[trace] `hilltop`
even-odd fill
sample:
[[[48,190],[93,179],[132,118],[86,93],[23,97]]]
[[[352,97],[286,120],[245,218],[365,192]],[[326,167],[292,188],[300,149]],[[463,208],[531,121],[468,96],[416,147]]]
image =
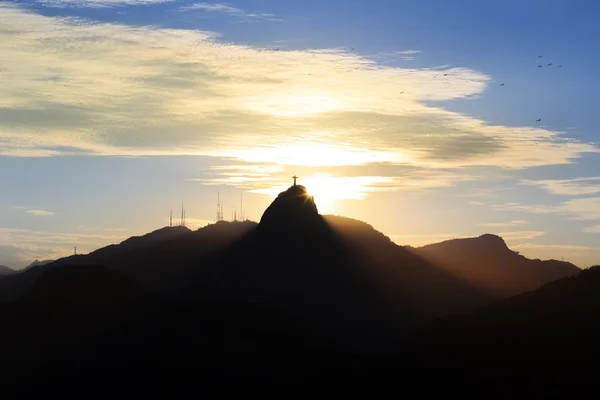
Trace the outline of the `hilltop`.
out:
[[[454,239],[413,249],[415,253],[434,263],[444,270],[482,290],[494,296],[503,297],[513,296],[527,291],[534,290],[546,283],[565,277],[575,276],[581,272],[579,268],[568,262],[553,260],[530,260],[517,252],[510,250],[502,238],[496,235],[485,234],[475,238]]]
[[[15,271],[8,267],[1,265],[0,266],[0,277],[10,275],[15,273]]]

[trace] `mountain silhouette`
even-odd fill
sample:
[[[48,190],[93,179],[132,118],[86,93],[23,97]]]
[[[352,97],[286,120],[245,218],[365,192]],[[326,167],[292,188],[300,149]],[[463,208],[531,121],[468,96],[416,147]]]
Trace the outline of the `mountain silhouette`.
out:
[[[218,222],[192,232],[185,227],[164,228],[85,255],[67,257],[0,280],[0,293],[6,301],[0,304],[0,319],[7,328],[0,330],[0,343],[10,343],[0,378],[14,396],[22,387],[36,394],[75,392],[78,396],[93,387],[96,394],[113,395],[124,391],[141,395],[177,391],[196,394],[241,383],[324,383],[402,378],[403,384],[441,377],[436,366],[447,366],[461,355],[462,345],[467,359],[475,361],[486,351],[502,356],[502,351],[494,348],[494,334],[484,330],[503,322],[505,331],[522,329],[502,311],[514,298],[495,304],[500,295],[488,293],[447,267],[441,267],[415,250],[398,245],[364,222],[342,217],[320,215],[312,197],[298,184],[281,193],[266,210],[259,222]],[[560,309],[557,299],[570,289],[555,289],[541,297],[528,297],[552,287],[566,288],[571,282],[590,282],[585,271],[575,278],[565,278],[523,295],[523,307],[508,308],[525,319],[536,302]],[[483,246],[491,254],[510,252],[499,237],[484,235],[463,248],[463,257],[476,259]],[[478,377],[477,364],[455,362]],[[490,335],[487,343],[476,335]],[[521,331],[522,344],[529,341]],[[487,321],[477,331],[478,321]]]
[[[33,267],[38,266],[42,266],[53,262],[56,260],[44,260],[40,261],[37,259],[35,260],[24,268],[23,270],[26,270]]]
[[[594,382],[598,373],[597,360],[600,353],[600,265],[583,270],[575,277],[567,277],[544,285],[539,289],[491,304],[469,314],[443,318],[421,330],[400,346],[398,351],[389,357],[388,362],[382,363],[371,373],[389,377],[401,374],[412,378],[427,375],[442,379],[447,394],[451,388],[464,391],[484,384],[505,393],[515,390],[518,384],[522,389],[514,394],[535,395],[544,398],[559,398],[556,396],[573,396],[575,386]],[[410,365],[410,370],[394,367],[399,359]]]
[[[15,271],[8,267],[1,265],[0,266],[0,277],[10,275],[15,273]]]
[[[133,237],[115,245],[110,245],[85,255],[74,255],[51,262],[37,264],[0,282],[0,303],[12,301],[25,294],[43,273],[58,266],[75,265],[103,265],[141,283],[149,290],[161,292],[171,285],[172,281],[185,274],[188,270],[196,267],[198,263],[218,251],[256,226],[254,222],[243,222],[233,223],[221,221],[193,232],[185,227],[170,227],[162,228],[142,236]]]
[[[419,255],[437,265],[445,271],[494,296],[503,297],[510,297],[528,291],[536,289],[546,283],[565,277],[575,276],[582,270],[568,262],[552,260],[543,261],[539,260],[531,260],[509,249],[501,237],[489,233],[475,238],[454,239],[413,249],[414,253]]]
[[[296,185],[281,193],[266,210],[257,228],[232,244],[210,263],[196,270],[196,274],[186,278],[177,292],[197,293],[227,302],[231,297],[250,304],[257,304],[274,311],[288,315],[326,336],[353,346],[375,348],[376,344],[385,347],[386,340],[380,332],[389,332],[388,340],[395,340],[426,321],[441,315],[470,310],[492,299],[488,296],[440,270],[432,264],[396,245],[371,229],[374,240],[370,243],[361,241],[361,237],[350,233],[340,234],[343,225],[337,217],[323,218],[318,212],[313,199],[303,186]],[[378,332],[376,343],[373,339],[374,332]]]

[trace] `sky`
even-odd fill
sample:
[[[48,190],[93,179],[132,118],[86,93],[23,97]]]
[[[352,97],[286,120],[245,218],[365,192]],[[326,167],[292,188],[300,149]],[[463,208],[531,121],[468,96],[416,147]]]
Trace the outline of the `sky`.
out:
[[[600,57],[595,48],[600,29],[596,21],[600,5],[587,1],[550,0],[460,1],[253,0],[222,2],[175,0],[0,0],[0,263],[19,270],[35,259],[53,259],[77,252],[82,253],[166,226],[172,209],[177,224],[183,202],[188,227],[195,229],[215,221],[219,195],[226,219],[240,213],[242,198],[244,216],[257,222],[276,194],[290,186],[294,174],[313,196],[320,212],[362,219],[400,244],[417,246],[449,239],[491,233],[501,235],[512,249],[531,258],[568,260],[583,268],[600,263],[600,125],[595,117],[600,106],[597,68]]]

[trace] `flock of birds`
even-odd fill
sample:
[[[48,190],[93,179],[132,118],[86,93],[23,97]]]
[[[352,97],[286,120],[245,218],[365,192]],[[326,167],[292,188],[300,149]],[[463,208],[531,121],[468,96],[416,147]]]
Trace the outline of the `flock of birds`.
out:
[[[552,63],[551,62],[546,64],[546,67],[550,67],[554,64]],[[536,123],[541,122],[541,118],[539,118],[535,120]],[[543,64],[539,64],[538,66],[537,64],[537,68],[542,68],[543,66]],[[538,58],[539,59],[543,58],[543,55],[538,55],[537,59]],[[562,65],[558,65],[555,67],[559,68],[562,68]],[[502,83],[498,86],[505,86],[505,83]],[[434,80],[436,77],[437,76],[434,76]],[[444,74],[444,76],[446,75],[448,74]]]
[[[552,67],[553,63],[551,62],[546,64],[546,67]],[[542,60],[543,56],[544,55],[538,55],[537,58]],[[536,66],[538,67],[536,68],[542,68],[544,64],[540,64]],[[536,123],[541,122],[541,118],[539,118],[535,120]],[[505,85],[505,83],[500,83],[500,87],[506,86]],[[437,79],[438,75],[434,75],[432,79]],[[279,48],[274,48],[273,51],[279,51]],[[556,68],[562,68],[562,65],[557,65]],[[448,73],[444,73],[443,76],[448,76]],[[353,53],[355,50],[353,47],[351,50]],[[404,92],[403,90],[400,94],[401,94],[405,93]],[[309,73],[308,73],[307,75],[313,75]],[[314,52],[312,55],[315,56]]]

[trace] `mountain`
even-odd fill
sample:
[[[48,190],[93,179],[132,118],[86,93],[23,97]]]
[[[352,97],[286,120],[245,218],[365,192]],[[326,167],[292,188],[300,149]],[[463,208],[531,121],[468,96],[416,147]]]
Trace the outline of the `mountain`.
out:
[[[8,267],[0,265],[0,277],[10,275],[15,273],[15,271]]]
[[[85,255],[76,255],[67,257],[48,263],[40,263],[0,282],[0,303],[11,301],[25,294],[43,273],[58,266],[75,265],[103,265],[141,283],[150,290],[161,291],[170,286],[174,280],[184,275],[188,270],[212,255],[256,226],[254,222],[220,222],[192,231],[185,227],[165,227],[142,236],[132,237],[118,244],[107,246]]]
[[[34,261],[24,268],[24,270],[34,267],[38,266],[42,266],[53,262],[56,260],[44,260],[40,261],[36,259]]]
[[[218,223],[197,231],[178,234],[174,237],[122,250],[112,247],[84,256],[70,257],[26,272],[38,271],[39,275],[17,300],[0,308],[0,320],[12,322],[9,337],[0,337],[13,343],[11,354],[16,358],[23,354],[28,365],[39,366],[35,382],[61,382],[60,376],[71,376],[74,383],[96,388],[117,382],[150,393],[159,386],[167,389],[175,387],[198,391],[211,385],[245,382],[298,382],[344,374],[354,368],[363,355],[385,354],[391,345],[434,318],[454,313],[469,311],[492,299],[396,244],[364,223],[332,216],[323,218],[303,186],[294,186],[280,194],[266,210],[258,225],[250,223]],[[172,284],[160,287],[160,293],[142,282],[146,273],[157,276],[172,270]],[[53,325],[43,339],[29,348],[44,325]],[[88,308],[94,310],[81,328],[78,321]],[[20,376],[29,376],[27,365],[19,364]],[[111,299],[111,292],[117,293],[115,303]]]
[[[424,328],[403,344],[401,350],[392,356],[378,371],[389,377],[399,374],[420,375],[435,375],[437,371],[444,371],[445,379],[461,381],[466,376],[471,387],[484,383],[494,385],[498,389],[506,390],[523,383],[533,386],[540,397],[557,396],[558,392],[552,393],[554,384],[582,384],[594,382],[600,369],[597,363],[600,347],[600,265],[583,271],[575,277],[563,278],[547,284],[536,290],[494,303],[469,314],[444,318]],[[400,359],[411,366],[411,371],[392,367]]]
[[[412,249],[412,251],[440,267],[446,272],[463,280],[485,292],[497,297],[508,297],[539,288],[543,284],[565,277],[576,276],[582,270],[570,263],[562,261],[550,260],[545,261],[529,259],[509,249],[503,239],[496,235],[486,234],[475,238],[455,239]]]
[[[320,215],[314,200],[302,186],[294,186],[279,194],[264,213],[259,224],[247,222],[219,222],[193,232],[182,228],[167,228],[85,255],[69,257],[0,280],[0,292],[18,287],[20,294],[0,306],[0,343],[11,343],[0,368],[0,388],[11,389],[13,397],[25,387],[31,395],[72,392],[80,397],[94,387],[94,394],[110,395],[126,392],[143,395],[177,391],[191,395],[205,394],[210,388],[232,387],[239,383],[340,384],[389,382],[404,389],[416,385],[421,392],[437,384],[445,391],[448,377],[468,383],[471,378],[477,383],[488,375],[508,377],[515,367],[508,358],[532,360],[541,354],[542,346],[529,344],[536,339],[548,347],[555,340],[565,339],[564,350],[576,335],[567,336],[570,324],[594,324],[597,286],[586,270],[574,278],[565,278],[506,301],[492,302],[501,296],[490,295],[407,247],[399,246],[366,223],[346,218]],[[499,247],[499,238],[487,237],[470,252],[485,246],[490,253]],[[544,332],[553,326],[560,334]]]
[[[183,281],[177,292],[198,293],[226,302],[232,297],[246,303],[257,304],[280,313],[291,316],[327,336],[333,337],[349,346],[367,347],[371,349],[385,346],[386,341],[394,341],[426,321],[438,316],[470,310],[491,300],[488,296],[440,270],[434,265],[398,246],[383,235],[357,222],[332,216],[325,218],[319,214],[313,199],[303,186],[297,185],[281,193],[265,211],[257,228],[233,243],[216,257]],[[351,224],[360,225],[359,229],[347,229]],[[389,336],[385,339],[380,332],[387,332]]]

